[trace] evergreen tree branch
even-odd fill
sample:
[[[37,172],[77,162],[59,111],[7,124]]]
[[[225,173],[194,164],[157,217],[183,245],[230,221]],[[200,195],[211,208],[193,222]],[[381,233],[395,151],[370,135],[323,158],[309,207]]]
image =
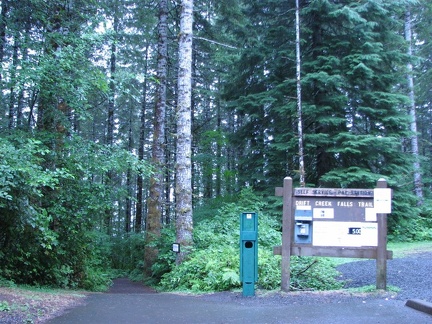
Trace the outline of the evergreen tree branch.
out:
[[[215,44],[229,48],[233,49],[237,49],[239,48],[231,45],[230,45],[222,43],[216,41],[201,37],[194,36],[193,38],[195,39],[202,40]]]

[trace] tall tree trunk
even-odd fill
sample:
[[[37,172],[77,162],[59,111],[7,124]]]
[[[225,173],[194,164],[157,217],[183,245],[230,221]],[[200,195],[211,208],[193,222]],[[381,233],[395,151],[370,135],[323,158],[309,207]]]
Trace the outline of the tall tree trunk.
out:
[[[116,88],[115,84],[116,62],[116,41],[114,40],[111,46],[110,69],[110,80],[109,84],[108,105],[107,129],[106,142],[107,145],[113,145],[114,139],[114,129],[115,123],[114,119],[115,107],[115,94]],[[118,32],[117,31],[118,19],[116,16],[114,19],[114,33]]]
[[[167,0],[159,0],[159,7],[158,44],[158,52],[157,75],[158,82],[154,115],[154,125],[152,149],[152,161],[155,168],[155,172],[150,179],[150,195],[148,201],[148,209],[146,227],[146,244],[144,254],[144,272],[147,277],[151,276],[151,268],[157,258],[158,252],[153,243],[160,237],[160,235],[164,197],[165,143],[165,121],[166,99],[167,71],[167,34],[168,28],[167,24],[168,10]]]
[[[170,224],[175,218],[176,194],[172,195],[172,191],[175,191],[176,177],[175,167],[176,163],[175,159],[177,140],[172,136],[166,136],[165,142],[167,147],[166,146],[165,165],[167,166],[165,169],[165,201],[167,202],[165,205],[165,224]],[[167,107],[166,119],[167,123],[167,130],[169,130],[169,134],[177,134],[176,119],[176,115],[175,110],[177,107],[178,98],[177,95],[177,87],[173,87],[174,92],[172,95],[172,104]],[[169,76],[169,70],[168,73]]]
[[[128,233],[131,231],[132,207],[132,198],[131,200],[133,188],[132,187],[132,171],[130,167],[129,167],[127,171],[126,180],[126,185],[127,195],[125,203],[126,203],[125,209],[125,232]],[[133,135],[132,124],[133,114],[132,109],[130,109],[129,114],[129,118],[128,141],[128,151],[131,152],[133,151]]]
[[[171,201],[171,192],[172,184],[176,182],[172,180],[172,174],[176,174],[170,170],[173,169],[170,164],[171,162],[175,160],[175,158],[168,148],[165,153],[166,153],[165,158],[165,165],[167,166],[165,169],[165,203],[166,201],[165,208],[165,224],[170,224],[174,213],[173,212],[173,204]],[[168,146],[168,142],[166,138],[166,142]]]
[[[235,147],[234,149],[232,145],[227,147],[227,164],[226,166],[227,170],[225,178],[225,190],[227,195],[231,195],[235,193],[236,189],[236,167],[238,159]],[[228,133],[235,134],[236,129],[234,113],[230,113],[228,116]]]
[[[106,144],[110,146],[114,145],[115,111],[115,96],[116,88],[115,84],[116,62],[117,49],[116,44],[116,39],[113,39],[111,46],[110,69],[110,76],[107,113],[107,127]],[[112,211],[110,208],[105,211],[105,226],[107,234],[111,234],[112,216]],[[118,30],[118,17],[117,6],[119,4],[115,3],[113,28],[114,30],[114,37],[116,37]],[[112,182],[114,177],[112,171],[108,171],[106,176],[107,180],[109,186],[113,186]]]
[[[1,2],[1,6],[0,27],[0,64],[2,64],[4,59],[5,48],[6,44],[6,24],[8,8],[8,2],[10,2],[6,0],[2,0]],[[3,69],[0,69],[0,86],[3,80]],[[3,90],[3,87],[0,88]]]
[[[179,264],[183,262],[189,253],[193,243],[193,216],[192,203],[191,156],[192,152],[191,147],[191,121],[192,61],[192,37],[193,15],[193,0],[181,0],[181,7],[180,28],[179,41],[179,56],[178,89],[177,124],[176,172],[176,188],[175,192],[176,196],[176,238],[181,248],[181,252],[177,254],[176,264]]]
[[[148,44],[146,50],[146,54],[144,71],[145,79],[143,83],[142,94],[142,100],[140,116],[139,146],[138,149],[138,157],[140,161],[144,160],[144,150],[146,133],[146,129],[147,91],[147,81],[148,59]],[[143,176],[140,174],[138,174],[137,179],[137,195],[135,227],[135,232],[140,233],[142,229],[143,211],[143,201],[144,201],[143,197],[144,189]]]
[[[217,141],[216,156],[216,173],[215,196],[217,197],[221,196],[222,192],[221,193],[222,187],[222,168],[223,170],[222,161],[222,139],[218,137]],[[219,94],[218,96],[217,103],[217,130],[220,135],[218,136],[222,136],[223,133],[222,128],[221,104],[221,99]],[[221,83],[220,77],[218,80],[218,85],[222,84]]]
[[[22,129],[25,125],[24,116],[23,118],[24,100],[24,95],[25,91],[24,89],[24,85],[22,85],[19,90],[18,94],[17,103],[16,115],[17,121],[17,127]],[[29,37],[30,29],[31,29],[30,22],[27,21],[25,24],[24,39],[24,44],[28,44],[30,40],[30,35]],[[28,53],[29,51],[28,46],[21,46],[22,57],[21,61],[23,62],[27,62],[28,58]]]
[[[297,103],[298,125],[298,134],[299,156],[299,168],[300,182],[300,186],[305,187],[305,172],[304,159],[303,136],[303,131],[302,108],[302,99],[301,76],[301,62],[300,39],[300,13],[299,0],[296,0],[296,8],[295,15],[296,17],[295,21],[296,37],[296,74],[297,90],[296,88],[297,96]]]
[[[407,65],[407,77],[410,101],[410,106],[409,111],[411,118],[410,129],[412,133],[411,142],[411,148],[414,159],[413,167],[414,169],[414,190],[417,197],[419,205],[423,204],[423,196],[421,172],[419,158],[418,136],[417,131],[417,124],[416,109],[414,88],[413,71],[413,67],[411,61]],[[412,59],[412,34],[411,13],[408,9],[405,16],[405,37],[408,44],[408,56]]]
[[[8,128],[13,130],[15,123],[15,119],[17,114],[15,112],[15,107],[16,103],[15,100],[16,98],[15,93],[16,73],[18,66],[18,39],[19,39],[17,35],[14,35],[13,55],[12,56],[11,79],[10,95],[9,102],[9,117],[8,115],[9,121]]]
[[[126,203],[125,209],[125,232],[128,233],[131,231],[132,208],[131,191],[132,193],[132,172],[130,168],[128,168],[126,178],[126,188],[128,192],[125,203]]]

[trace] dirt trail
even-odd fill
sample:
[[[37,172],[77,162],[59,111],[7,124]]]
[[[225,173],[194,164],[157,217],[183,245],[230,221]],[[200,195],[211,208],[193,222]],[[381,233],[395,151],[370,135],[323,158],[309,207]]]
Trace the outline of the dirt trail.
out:
[[[113,284],[107,292],[107,293],[114,294],[144,294],[155,293],[157,292],[153,289],[149,287],[145,286],[141,283],[137,282],[134,282],[127,278],[120,278],[113,280]]]

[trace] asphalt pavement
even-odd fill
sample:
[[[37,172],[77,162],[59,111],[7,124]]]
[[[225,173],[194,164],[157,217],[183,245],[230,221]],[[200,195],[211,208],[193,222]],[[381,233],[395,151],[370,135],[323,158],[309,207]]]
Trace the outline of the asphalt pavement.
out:
[[[169,293],[139,292],[118,292],[112,293],[95,293],[88,296],[85,305],[71,309],[61,316],[48,322],[52,324],[74,324],[83,323],[87,324],[146,323],[192,324],[197,323],[273,323],[342,324],[371,324],[375,323],[390,324],[432,323],[432,316],[426,313],[407,306],[405,301],[383,298],[320,303],[319,300],[307,305],[291,304],[277,304],[261,303],[260,297],[242,297],[240,292],[235,303],[225,299],[212,298],[210,299],[199,296],[182,295]]]

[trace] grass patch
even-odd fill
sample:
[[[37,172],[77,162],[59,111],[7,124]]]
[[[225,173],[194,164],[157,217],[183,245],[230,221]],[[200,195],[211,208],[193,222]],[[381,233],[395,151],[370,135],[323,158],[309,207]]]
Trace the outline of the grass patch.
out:
[[[432,252],[432,241],[423,241],[421,242],[389,242],[387,245],[387,250],[393,251],[393,258],[400,258],[405,257],[419,253]],[[338,266],[342,264],[358,261],[366,260],[367,259],[353,258],[330,258],[335,265]]]
[[[346,289],[346,291],[353,293],[374,293],[379,292],[382,290],[378,290],[375,285],[368,285],[366,286],[350,288]],[[387,286],[386,292],[392,292],[396,293],[400,292],[401,289],[399,287],[393,286]]]
[[[408,256],[414,254],[428,252],[432,252],[432,241],[423,241],[421,242],[392,242],[388,243],[387,249],[393,251],[393,257],[395,258],[399,258]]]
[[[1,301],[0,304],[0,312],[7,312],[11,310],[11,308],[8,302],[6,301]]]

